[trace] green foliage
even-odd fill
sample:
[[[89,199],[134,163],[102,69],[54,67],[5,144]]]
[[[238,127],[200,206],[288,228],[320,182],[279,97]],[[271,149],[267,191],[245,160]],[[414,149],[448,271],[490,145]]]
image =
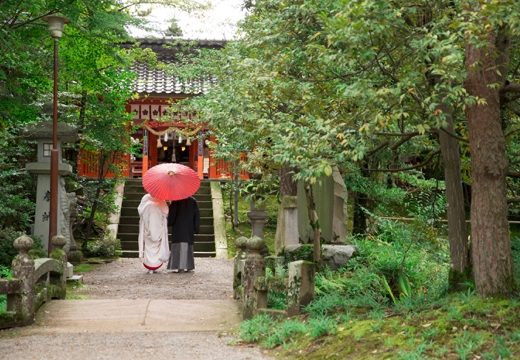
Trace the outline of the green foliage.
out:
[[[0,266],[10,269],[13,260],[16,255],[18,255],[18,251],[14,247],[14,241],[19,237],[24,234],[10,227],[0,227]],[[42,251],[43,247],[41,239],[42,238],[31,236],[33,240],[34,244],[33,249],[31,249],[30,254],[33,258],[40,257],[43,253]]]
[[[2,265],[0,265],[0,278],[6,278],[8,279],[12,277],[12,273],[9,267],[6,267]]]
[[[5,228],[0,228],[0,265],[6,268],[11,268],[12,261],[18,252],[13,245],[15,240],[22,235],[20,232],[16,231],[13,228],[7,227]]]
[[[313,255],[314,253],[313,244],[303,244],[297,252],[293,253],[286,252],[284,248],[282,248],[278,254],[278,256],[280,256],[284,258],[284,263],[288,264],[289,263],[295,261],[301,260],[308,261],[313,261]]]
[[[258,342],[261,338],[266,336],[270,331],[270,327],[272,320],[269,316],[264,314],[265,315],[258,315],[249,320],[246,320],[240,323],[240,336],[244,341],[249,342]]]
[[[111,258],[113,257],[120,256],[121,252],[121,245],[120,240],[111,236],[105,235],[103,238],[96,240],[94,244],[87,244],[87,251],[86,256],[93,257]]]

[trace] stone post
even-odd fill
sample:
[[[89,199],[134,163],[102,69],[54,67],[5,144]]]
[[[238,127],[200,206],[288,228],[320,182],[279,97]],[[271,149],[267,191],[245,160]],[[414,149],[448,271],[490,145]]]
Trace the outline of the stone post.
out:
[[[269,214],[262,209],[258,209],[254,206],[254,202],[252,200],[250,207],[250,211],[246,213],[251,222],[252,230],[252,237],[257,236],[262,239],[264,239],[263,232],[263,228],[267,219]]]
[[[49,237],[50,193],[50,150],[52,147],[54,130],[52,121],[43,121],[36,124],[32,124],[23,129],[23,135],[26,139],[37,140],[37,162],[27,163],[25,169],[30,172],[38,175],[36,194],[36,207],[32,235],[39,236],[42,240],[44,251],[48,254],[48,248],[51,244]],[[58,207],[57,230],[60,233],[64,227],[63,205],[65,200],[66,192],[62,178],[72,173],[72,168],[69,164],[61,163],[61,150],[62,142],[74,142],[78,140],[77,129],[59,121],[57,125],[58,155]]]
[[[244,273],[245,263],[249,253],[247,250],[247,243],[248,239],[244,236],[237,238],[235,242],[237,249],[234,259],[234,274],[233,281],[234,299],[237,300],[242,298],[243,291],[242,284],[242,277]]]
[[[297,201],[297,196],[284,196],[280,205],[279,208],[277,225],[275,239],[275,253],[277,254],[285,245],[295,245],[299,244],[298,220]]]
[[[61,262],[62,272],[60,277],[59,282],[61,289],[62,294],[61,294],[60,298],[65,298],[66,294],[66,286],[67,264],[67,256],[63,249],[67,243],[67,239],[61,235],[57,235],[52,238],[52,244],[55,250],[51,253],[50,257],[56,260]]]
[[[26,325],[34,323],[34,306],[35,296],[34,287],[35,283],[34,274],[34,261],[28,254],[29,250],[33,248],[34,244],[33,240],[28,235],[23,235],[14,241],[14,247],[20,252],[13,260],[11,269],[13,278],[16,278],[22,281],[22,293],[8,295],[7,300],[7,311],[15,311],[21,318],[22,324]]]
[[[70,238],[69,239],[69,248],[67,254],[67,260],[74,264],[80,264],[83,260],[83,254],[80,250],[74,238],[73,233],[73,224],[75,223],[78,213],[76,207],[77,203],[77,199],[74,193],[69,193],[66,195],[72,194],[75,196],[71,200],[70,209],[69,234]]]
[[[315,264],[301,260],[299,261],[289,263],[289,273],[287,297],[287,315],[292,316],[300,314],[301,308],[310,303],[314,297],[315,279]]]
[[[265,262],[260,252],[265,247],[265,243],[263,239],[257,236],[252,236],[247,243],[247,248],[249,249],[250,253],[245,262],[244,272],[242,276],[243,298],[243,319],[251,319],[255,314],[257,306],[257,296],[255,286],[255,281],[258,276],[265,276]]]
[[[264,240],[263,232],[263,228],[269,216],[269,214],[262,209],[257,209],[254,204],[254,201],[251,201],[250,207],[250,211],[246,214],[250,220],[250,223],[252,227],[252,233],[251,237],[256,236]],[[269,251],[268,247],[264,242],[264,247],[261,251],[262,256],[269,256]]]

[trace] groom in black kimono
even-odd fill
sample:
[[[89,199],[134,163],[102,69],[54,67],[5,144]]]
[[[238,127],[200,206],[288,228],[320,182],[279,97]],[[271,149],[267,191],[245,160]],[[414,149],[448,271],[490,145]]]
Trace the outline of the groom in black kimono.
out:
[[[176,272],[180,270],[189,271],[195,269],[194,260],[194,234],[198,234],[200,230],[200,216],[197,202],[192,196],[188,198],[171,202],[169,207],[168,222],[168,226],[172,226],[171,238],[172,242],[171,253],[167,269]]]

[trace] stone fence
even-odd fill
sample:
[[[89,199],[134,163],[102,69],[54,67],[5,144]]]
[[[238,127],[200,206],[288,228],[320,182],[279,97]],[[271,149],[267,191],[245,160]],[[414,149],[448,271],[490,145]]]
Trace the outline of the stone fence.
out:
[[[303,306],[307,305],[314,298],[315,272],[314,263],[300,260],[288,263],[288,276],[278,276],[275,270],[281,266],[285,265],[283,257],[269,256],[264,258],[261,253],[266,248],[264,240],[257,236],[253,236],[249,239],[242,237],[236,239],[237,251],[234,262],[234,298],[242,302],[243,319],[251,319],[254,315],[265,313],[275,316],[287,317],[299,314]],[[286,310],[268,309],[268,291],[273,291],[286,294]],[[266,277],[266,268],[271,268],[274,277]]]
[[[14,240],[14,247],[20,252],[13,260],[11,269],[12,273],[12,279],[0,279],[0,294],[7,295],[7,308],[5,313],[0,313],[0,329],[28,325],[33,323],[35,311],[44,303],[53,298],[65,299],[66,293],[67,257],[63,249],[67,242],[64,236],[58,235],[51,239],[55,249],[50,255],[52,257],[33,260],[28,254],[29,250],[33,248],[33,240],[25,234]]]

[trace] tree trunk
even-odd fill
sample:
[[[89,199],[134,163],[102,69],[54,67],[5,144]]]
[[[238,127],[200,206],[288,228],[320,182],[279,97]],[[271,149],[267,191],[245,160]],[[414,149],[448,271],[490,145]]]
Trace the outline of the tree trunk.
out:
[[[305,183],[305,190],[307,202],[308,214],[311,226],[313,230],[314,258],[313,259],[315,264],[319,266],[321,265],[321,245],[320,228],[314,198],[312,192],[312,185],[309,183]]]
[[[280,197],[282,198],[285,196],[297,196],[297,182],[293,180],[293,176],[295,169],[285,165],[279,170],[280,184]]]
[[[471,209],[471,242],[473,270],[477,292],[484,297],[495,295],[508,295],[517,288],[514,277],[507,218],[508,210],[506,200],[506,175],[508,168],[508,162],[505,155],[505,138],[501,127],[498,89],[490,86],[498,82],[496,62],[494,57],[495,51],[495,36],[492,29],[487,36],[487,46],[475,47],[471,38],[466,40],[466,67],[468,75],[465,86],[470,95],[485,100],[485,104],[475,103],[467,108],[471,161],[472,198]]]
[[[91,228],[94,221],[95,215],[97,209],[99,196],[100,196],[101,189],[101,185],[99,184],[98,189],[97,187],[95,199],[91,208],[91,213],[88,221],[87,226],[85,237],[81,247],[84,252],[87,248],[87,246]]]
[[[439,130],[439,141],[443,161],[446,190],[448,230],[450,249],[450,261],[449,284],[450,290],[455,291],[460,290],[461,284],[467,281],[471,276],[469,250],[465,217],[464,201],[458,140],[444,131]],[[448,124],[445,130],[451,133],[454,133],[453,121],[450,107],[446,104],[442,104],[437,107],[446,115],[445,119]]]
[[[239,189],[238,185],[239,181],[239,168],[238,170],[239,161],[235,159],[234,170],[234,180],[233,191],[232,191],[234,202],[234,206],[231,207],[232,213],[232,228],[235,229],[239,224],[238,208],[239,198]]]
[[[362,208],[362,207],[366,207],[366,195],[358,192],[354,192],[353,195],[353,229],[352,231],[354,235],[366,235],[367,222],[366,215]]]

